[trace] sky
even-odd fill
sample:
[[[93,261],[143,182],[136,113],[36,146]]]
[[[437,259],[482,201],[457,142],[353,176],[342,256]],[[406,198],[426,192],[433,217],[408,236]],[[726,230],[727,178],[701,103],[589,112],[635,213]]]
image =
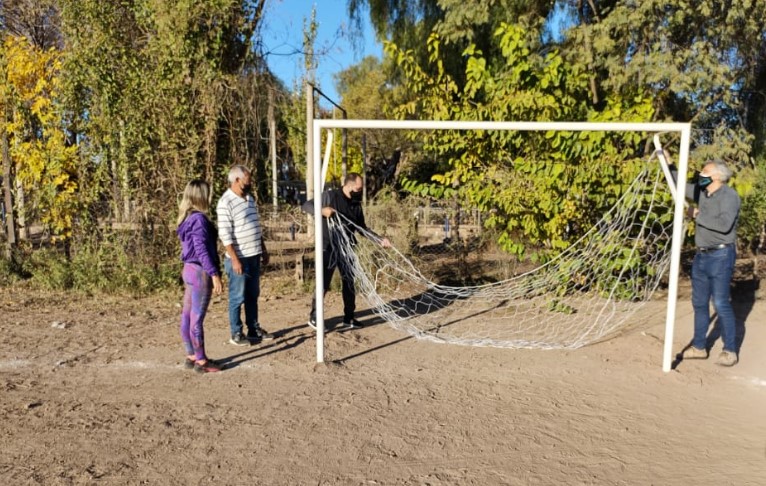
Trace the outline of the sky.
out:
[[[382,57],[382,45],[377,43],[367,14],[364,15],[363,40],[355,50],[350,38],[350,24],[347,13],[347,0],[271,0],[267,5],[264,18],[263,37],[264,49],[267,55],[267,63],[274,74],[282,80],[288,88],[292,88],[295,80],[300,78],[303,68],[302,43],[304,23],[310,19],[312,8],[316,4],[316,18],[318,25],[315,53],[318,61],[317,80],[321,91],[336,102],[340,101],[333,82],[333,75],[359,62],[365,57],[371,55]],[[322,99],[319,104],[326,107],[332,106]]]

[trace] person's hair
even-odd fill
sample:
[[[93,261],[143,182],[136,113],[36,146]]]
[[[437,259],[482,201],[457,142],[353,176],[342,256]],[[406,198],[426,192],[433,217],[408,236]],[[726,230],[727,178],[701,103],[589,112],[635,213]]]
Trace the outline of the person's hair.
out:
[[[359,173],[353,172],[349,172],[344,179],[344,183],[343,184],[344,186],[350,183],[355,182],[361,179],[362,177]]]
[[[233,184],[237,178],[244,178],[244,176],[251,172],[245,166],[237,164],[232,166],[229,171],[228,178],[229,185]]]
[[[206,181],[195,179],[186,184],[182,199],[179,205],[179,214],[177,224],[180,226],[192,212],[197,211],[202,213],[207,219],[207,211],[209,210],[210,202],[209,198],[210,194],[210,188]]]
[[[723,161],[719,160],[712,160],[707,162],[707,163],[715,166],[719,176],[721,182],[725,183],[729,181],[733,174],[732,170],[728,168],[728,167]]]

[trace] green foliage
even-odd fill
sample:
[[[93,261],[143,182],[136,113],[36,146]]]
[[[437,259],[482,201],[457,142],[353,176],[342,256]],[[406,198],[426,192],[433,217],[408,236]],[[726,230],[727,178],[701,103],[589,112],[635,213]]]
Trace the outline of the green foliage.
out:
[[[430,52],[426,39],[434,32],[443,40],[441,66],[462,89],[467,60],[461,54],[467,48],[473,45],[484,53],[489,63],[502,62],[502,58],[492,38],[493,32],[503,23],[517,23],[528,28],[530,33],[527,39],[529,45],[539,44],[540,32],[545,20],[553,9],[555,3],[548,0],[429,0],[406,1],[371,0],[348,0],[349,13],[354,25],[361,26],[360,15],[364,6],[369,7],[370,18],[378,39],[391,41],[402,50],[409,53],[415,61],[433,75],[428,63]],[[386,70],[392,80],[399,80],[403,73],[395,66],[386,65]]]
[[[121,2],[104,2],[97,0],[61,0],[62,26],[68,45],[64,66],[66,74],[66,103],[73,115],[74,129],[88,140],[81,148],[90,170],[101,164],[108,165],[112,183],[104,187],[116,218],[127,219],[138,213],[143,220],[164,219],[173,211],[176,203],[174,195],[180,193],[190,178],[201,176],[213,182],[221,167],[231,165],[230,153],[219,153],[219,146],[239,154],[239,131],[223,131],[230,126],[225,122],[239,115],[232,107],[244,103],[243,97],[232,94],[229,87],[238,85],[237,77],[249,57],[253,31],[260,19],[263,1],[219,0],[209,2],[149,0],[133,0]]]
[[[145,255],[135,254],[127,247],[108,237],[99,245],[84,244],[69,258],[57,248],[48,248],[37,250],[30,255],[25,267],[26,271],[30,274],[32,283],[43,288],[59,290],[72,290],[84,292],[125,292],[137,295],[168,289],[178,285],[181,265],[172,259],[155,260],[147,259]]]
[[[554,312],[566,314],[572,314],[576,313],[576,309],[569,305],[559,301],[553,298],[548,304],[548,309],[550,312]]]
[[[67,241],[67,258],[54,249],[24,254],[20,265],[36,280],[61,289],[121,288],[147,291],[168,284],[168,263],[177,259],[176,237],[164,224],[175,219],[178,195],[191,177],[203,177],[213,184],[215,195],[220,194],[227,170],[233,161],[255,166],[265,151],[260,130],[266,109],[268,87],[276,84],[255,58],[256,28],[261,21],[265,0],[164,1],[160,0],[129,0],[116,2],[59,0],[56,4],[62,15],[46,1],[45,26],[39,17],[13,18],[14,22],[35,31],[61,23],[48,50],[37,49],[23,39],[3,37],[0,101],[12,153],[11,185],[18,188],[12,209],[27,225],[45,224],[46,233]],[[118,237],[104,229],[116,221],[131,237]],[[37,7],[15,13],[33,15]]]
[[[766,160],[760,160],[755,170],[748,170],[740,172],[732,182],[741,197],[742,201],[738,226],[738,238],[743,246],[751,250],[759,249],[764,244],[766,217]]]
[[[500,244],[510,252],[521,256],[529,246],[555,252],[567,247],[573,237],[592,226],[604,211],[612,206],[645,163],[641,156],[644,140],[640,133],[619,134],[599,132],[465,132],[438,131],[413,134],[425,154],[438,162],[438,170],[428,181],[404,178],[403,186],[414,194],[456,198],[465,206],[474,206],[491,215],[485,221],[485,227],[498,231]],[[585,66],[566,62],[555,50],[539,57],[526,44],[527,33],[521,26],[504,24],[495,33],[495,40],[505,62],[490,66],[477,49],[466,49],[466,81],[463,91],[443,69],[440,38],[434,34],[428,39],[434,75],[422,70],[410,54],[389,43],[385,50],[407,75],[406,86],[413,95],[410,101],[398,107],[395,112],[399,119],[413,117],[440,120],[529,120],[650,121],[653,111],[650,100],[639,91],[608,98],[606,108],[598,112],[590,107],[588,78]]]
[[[335,75],[336,86],[341,98],[341,104],[347,111],[348,119],[386,119],[385,107],[391,103],[394,93],[388,85],[385,69],[382,63],[375,57],[366,57],[359,63]],[[348,144],[348,158],[351,170],[361,172],[362,158],[361,145],[362,137],[366,137],[366,143],[368,160],[371,165],[370,171],[374,172],[377,168],[375,164],[393,156],[394,151],[404,147],[406,140],[401,132],[393,130],[356,130],[350,133],[351,138]],[[337,154],[341,153],[342,138],[338,136],[335,141]]]
[[[766,29],[766,1],[733,2],[670,0],[646,0],[615,3],[598,18],[581,19],[582,24],[569,32],[565,50],[568,58],[587,63],[598,76],[593,80],[600,93],[621,92],[641,87],[651,95],[657,118],[693,122],[699,159],[713,153],[740,167],[748,164],[753,142],[763,152],[765,111],[766,59],[763,55],[763,33]],[[594,2],[599,5],[613,2]]]
[[[11,257],[7,257],[4,253],[0,258],[0,286],[9,286],[14,284],[24,278],[28,278],[29,275],[26,270],[23,264],[23,259],[20,257],[18,248],[12,252]]]

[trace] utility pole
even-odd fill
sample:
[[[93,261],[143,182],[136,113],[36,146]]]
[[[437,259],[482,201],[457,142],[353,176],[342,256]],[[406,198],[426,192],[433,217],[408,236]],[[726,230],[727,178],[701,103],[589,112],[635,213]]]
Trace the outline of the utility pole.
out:
[[[307,125],[306,140],[306,200],[314,199],[313,176],[313,162],[314,158],[313,153],[313,130],[314,108],[314,87],[310,82],[306,82],[305,91],[306,89],[306,121]],[[312,215],[308,215],[307,233],[311,239],[314,235],[314,224]]]
[[[272,192],[273,214],[276,218],[278,211],[278,189],[277,176],[278,172],[277,165],[276,134],[276,123],[274,109],[274,90],[270,88],[269,92],[268,119],[270,142],[270,153],[272,164]]]

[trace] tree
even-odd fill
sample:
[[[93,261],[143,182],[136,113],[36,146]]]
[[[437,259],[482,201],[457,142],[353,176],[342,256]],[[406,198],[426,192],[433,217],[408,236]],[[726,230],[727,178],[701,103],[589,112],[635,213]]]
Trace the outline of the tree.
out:
[[[8,140],[10,161],[17,186],[24,191],[24,197],[16,199],[15,210],[22,224],[38,219],[52,231],[54,238],[66,239],[71,237],[73,220],[78,208],[77,193],[77,163],[76,148],[68,144],[61,109],[57,104],[60,90],[60,52],[53,48],[44,51],[32,44],[25,38],[8,35],[3,42],[4,59],[2,76],[3,94],[0,104],[7,117],[3,130]]]
[[[422,142],[420,149],[433,171],[429,181],[412,177],[405,180],[405,188],[417,194],[458,200],[463,206],[476,207],[490,214],[484,225],[498,232],[498,242],[509,252],[522,255],[529,247],[557,251],[567,247],[570,240],[595,223],[605,209],[610,208],[644,164],[642,140],[639,134],[573,133],[452,132],[437,131],[417,135]],[[590,105],[588,74],[585,65],[567,63],[557,51],[542,56],[526,47],[527,34],[522,26],[505,24],[497,29],[493,38],[506,61],[491,66],[479,51],[469,47],[465,52],[466,60],[465,85],[461,88],[443,69],[440,37],[435,34],[430,37],[429,44],[433,76],[421,69],[413,57],[389,43],[385,49],[406,76],[406,89],[413,94],[411,101],[398,107],[395,114],[401,119],[410,117],[439,120],[530,120],[649,121],[653,114],[650,100],[638,89],[626,97],[625,92],[607,96],[605,108],[598,112]]]
[[[7,34],[26,38],[37,50],[44,51],[53,47],[59,47],[61,39],[59,27],[59,18],[55,0],[5,0],[0,5],[0,31],[4,40]],[[24,202],[24,186],[16,183],[14,169],[10,154],[9,135],[6,130],[2,130],[1,139],[3,166],[3,181],[4,203],[7,212],[6,227],[9,254],[16,241],[16,221],[14,213],[14,200],[12,188],[16,186],[18,199]],[[3,95],[4,102],[3,127],[7,125],[13,117],[13,111],[10,88],[6,79],[4,84]],[[3,51],[2,60],[3,69],[7,74],[7,58]]]
[[[61,47],[60,18],[55,0],[4,0],[0,5],[0,30],[4,30],[13,35],[26,38],[30,43],[40,50],[45,51],[53,47]]]
[[[379,40],[392,42],[404,51],[409,51],[419,66],[426,71],[430,70],[429,57],[426,40],[431,33],[437,33],[441,40],[442,62],[444,69],[460,87],[464,83],[465,61],[462,52],[471,45],[482,52],[489,63],[502,62],[502,56],[495,50],[496,44],[492,42],[492,33],[503,23],[518,23],[524,25],[530,47],[538,43],[546,21],[553,9],[555,2],[544,0],[423,0],[399,2],[384,0],[348,0],[349,15],[358,32],[361,32],[361,16],[366,7],[369,11],[370,18]],[[393,81],[402,74],[394,69],[388,72]]]
[[[341,97],[341,104],[347,108],[349,119],[382,119],[387,117],[386,108],[394,103],[395,92],[388,85],[384,68],[380,60],[372,55],[363,59],[358,63],[335,75],[336,88]],[[372,196],[383,187],[394,183],[400,153],[408,142],[400,131],[362,130],[353,132],[353,142],[349,146],[349,160],[353,161],[350,170],[362,173],[362,156],[361,152],[362,138],[366,140],[368,160],[367,174],[367,189]]]
[[[224,0],[214,2],[147,0],[115,2],[61,0],[64,30],[68,45],[66,64],[68,87],[68,102],[77,131],[87,139],[90,160],[109,169],[113,214],[124,219],[134,216],[145,222],[164,220],[176,204],[176,196],[191,177],[199,176],[215,182],[234,155],[251,144],[230,138],[242,134],[230,124],[242,122],[241,111],[237,111],[240,74],[251,65],[251,44],[254,33],[261,21],[265,0],[250,1]],[[223,116],[237,114],[234,120]],[[221,154],[219,147],[228,149]]]
[[[593,14],[581,20],[581,24],[570,32],[567,47],[568,57],[593,64],[603,90],[612,91],[641,86],[653,95],[656,119],[693,122],[695,129],[695,144],[700,158],[715,154],[741,167],[748,164],[752,155],[762,152],[764,141],[762,104],[766,98],[766,35],[766,2],[718,2],[707,0],[697,2],[648,0],[641,2],[593,2]],[[577,49],[590,41],[592,49]],[[755,134],[755,151],[750,149]]]

